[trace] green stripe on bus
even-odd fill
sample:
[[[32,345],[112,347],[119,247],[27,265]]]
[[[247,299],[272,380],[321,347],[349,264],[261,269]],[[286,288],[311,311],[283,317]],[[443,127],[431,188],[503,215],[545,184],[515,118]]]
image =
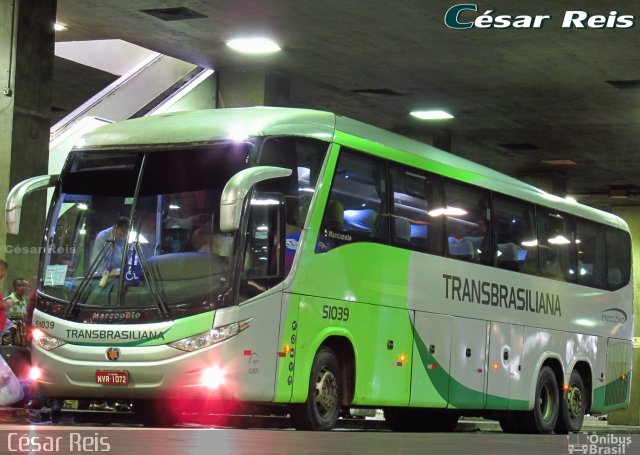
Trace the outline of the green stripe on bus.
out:
[[[427,347],[412,324],[415,342],[424,370],[442,399],[449,402],[449,408],[470,409],[479,408],[481,407],[472,407],[467,404],[471,403],[483,403],[483,392],[474,390],[460,383],[446,372],[439,363],[429,352]],[[528,402],[525,400],[518,400],[500,396],[487,394],[485,404],[482,409],[519,410],[528,410]],[[436,365],[436,368],[427,368],[427,365]]]

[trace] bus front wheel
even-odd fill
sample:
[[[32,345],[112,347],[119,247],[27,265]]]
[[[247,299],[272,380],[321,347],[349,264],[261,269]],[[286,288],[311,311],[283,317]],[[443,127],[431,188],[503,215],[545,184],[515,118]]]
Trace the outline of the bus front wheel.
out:
[[[521,422],[522,427],[525,432],[529,433],[550,434],[554,429],[557,422],[559,411],[559,398],[558,385],[553,371],[549,366],[544,366],[540,371],[537,382],[534,400],[534,405],[532,410],[523,414]]]
[[[560,413],[556,427],[556,433],[561,434],[565,434],[569,432],[578,432],[582,426],[587,405],[587,396],[582,378],[579,371],[573,370],[570,377],[569,388],[563,395],[560,406]]]
[[[311,372],[306,403],[294,406],[291,410],[292,421],[296,429],[322,431],[330,430],[334,428],[339,415],[342,393],[342,386],[339,361],[331,348],[324,346],[319,349],[315,356]]]

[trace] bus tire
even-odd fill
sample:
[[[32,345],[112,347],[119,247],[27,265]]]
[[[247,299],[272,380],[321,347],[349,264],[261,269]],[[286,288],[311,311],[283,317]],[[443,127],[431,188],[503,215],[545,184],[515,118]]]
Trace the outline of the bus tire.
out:
[[[579,372],[574,369],[571,374],[569,382],[569,390],[564,393],[560,401],[560,412],[555,430],[556,434],[566,434],[569,432],[578,432],[581,428],[583,423],[588,400],[582,378]]]
[[[520,423],[524,432],[528,433],[549,434],[554,431],[558,419],[559,411],[559,398],[558,385],[553,371],[549,366],[544,366],[540,371],[536,386],[533,409],[522,414]]]
[[[295,428],[301,430],[326,431],[334,428],[340,412],[343,387],[341,377],[340,365],[336,355],[331,348],[323,346],[317,352],[313,362],[309,383],[307,399],[304,404],[292,406],[291,417]]]

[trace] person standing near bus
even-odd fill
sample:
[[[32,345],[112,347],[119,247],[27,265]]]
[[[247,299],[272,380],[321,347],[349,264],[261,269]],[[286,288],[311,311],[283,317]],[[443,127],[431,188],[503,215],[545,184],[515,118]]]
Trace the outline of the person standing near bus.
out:
[[[18,345],[25,345],[26,341],[26,327],[25,323],[27,312],[27,301],[26,297],[29,284],[27,280],[22,278],[17,278],[13,280],[13,292],[3,300],[3,306],[8,320],[5,324],[5,331],[9,331],[11,335],[11,344]]]
[[[7,297],[3,299],[4,307],[8,317],[11,319],[23,319],[26,317],[27,309],[27,303],[26,296],[29,285],[28,281],[22,278],[17,278],[13,280],[13,292]]]

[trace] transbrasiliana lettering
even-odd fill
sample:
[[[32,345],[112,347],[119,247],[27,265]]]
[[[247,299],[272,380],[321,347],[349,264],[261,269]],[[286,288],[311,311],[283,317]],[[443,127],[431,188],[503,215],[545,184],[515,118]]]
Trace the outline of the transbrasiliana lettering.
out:
[[[86,330],[74,329],[67,329],[66,332],[67,339],[100,340],[124,340],[137,341],[160,340],[164,340],[164,332],[160,331],[131,331],[104,330],[90,329]]]
[[[462,302],[474,303],[523,311],[546,314],[554,316],[561,316],[561,308],[559,295],[542,291],[534,291],[530,289],[505,285],[491,282],[458,277],[453,275],[443,274],[445,282],[445,298]]]

